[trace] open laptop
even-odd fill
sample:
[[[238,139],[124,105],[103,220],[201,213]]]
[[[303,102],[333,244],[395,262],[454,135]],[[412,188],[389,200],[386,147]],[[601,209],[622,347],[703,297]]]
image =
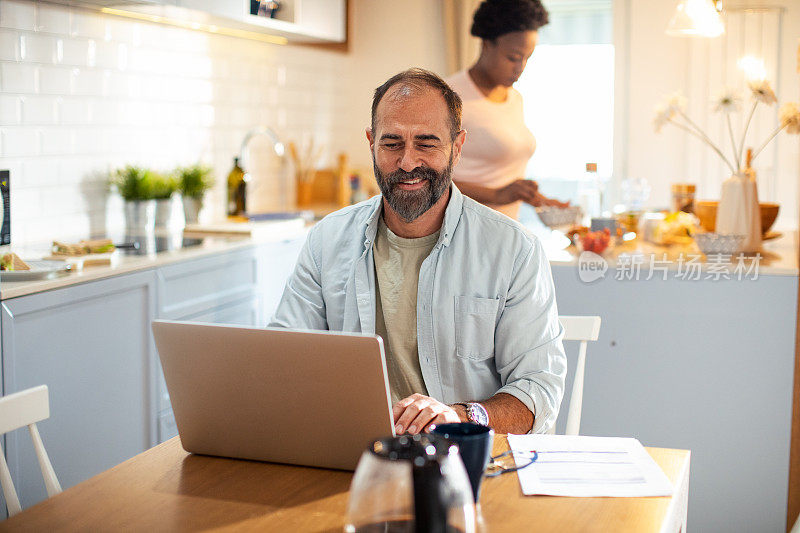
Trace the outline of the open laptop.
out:
[[[354,470],[361,454],[371,441],[394,433],[383,345],[379,337],[372,335],[304,331],[155,320],[152,327],[183,448],[193,453],[348,470]]]

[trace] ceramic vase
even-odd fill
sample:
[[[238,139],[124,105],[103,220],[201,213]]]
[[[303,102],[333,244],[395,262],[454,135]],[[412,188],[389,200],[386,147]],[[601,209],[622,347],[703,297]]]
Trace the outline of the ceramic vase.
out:
[[[724,235],[741,235],[745,237],[743,242],[741,251],[748,252],[758,252],[761,248],[761,220],[756,181],[753,173],[737,172],[723,182],[720,200],[717,210],[715,227],[716,233]]]

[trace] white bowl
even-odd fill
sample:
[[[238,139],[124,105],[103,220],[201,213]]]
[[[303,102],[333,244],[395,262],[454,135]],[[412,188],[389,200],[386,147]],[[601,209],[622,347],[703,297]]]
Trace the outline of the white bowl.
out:
[[[581,213],[580,206],[570,206],[563,208],[555,206],[542,206],[536,208],[536,212],[543,224],[551,228],[568,225],[575,223]]]
[[[745,239],[745,235],[735,235],[725,234],[727,235],[709,232],[707,233],[697,233],[692,236],[699,249],[705,254],[734,254],[741,251]]]

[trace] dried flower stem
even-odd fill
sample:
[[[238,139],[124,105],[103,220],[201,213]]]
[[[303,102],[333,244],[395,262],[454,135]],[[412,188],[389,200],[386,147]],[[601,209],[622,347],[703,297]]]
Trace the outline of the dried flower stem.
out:
[[[730,112],[726,112],[726,116],[727,122],[732,148],[732,154],[736,159],[737,149],[734,137],[730,116]],[[742,159],[738,158],[735,160],[737,172],[741,171],[741,160]]]
[[[735,173],[736,171],[729,161],[724,155],[721,150],[702,133],[702,131],[699,132],[682,124],[678,122],[673,119],[668,120],[677,127],[686,131],[691,134],[696,136],[708,144],[722,159],[725,163],[730,169],[732,173]]]
[[[753,116],[755,111],[758,104],[758,100],[755,100],[752,107],[743,131],[741,144],[739,148],[738,154],[737,161],[741,161],[744,150],[744,146],[746,141],[746,135]]]
[[[708,144],[724,159],[728,166],[732,166],[722,153],[721,149],[716,146],[713,142],[703,131],[697,124],[690,119],[686,113],[679,109],[675,109],[684,119],[692,129],[687,129],[687,131],[693,132]],[[678,124],[678,123],[673,121],[673,123]]]
[[[758,149],[754,151],[751,160],[755,160],[757,156],[769,143],[781,130],[785,128],[789,124],[782,124],[774,130],[774,131],[762,145]]]

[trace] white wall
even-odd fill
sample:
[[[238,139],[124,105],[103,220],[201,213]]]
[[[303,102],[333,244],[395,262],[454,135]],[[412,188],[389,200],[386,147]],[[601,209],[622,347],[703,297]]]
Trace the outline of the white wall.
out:
[[[711,101],[723,84],[719,66],[715,64],[715,44],[708,40],[688,39],[667,36],[664,31],[677,2],[673,0],[618,0],[614,8],[623,11],[615,21],[620,21],[618,37],[624,43],[627,38],[628,69],[627,98],[618,98],[618,104],[628,108],[623,110],[619,127],[625,134],[626,140],[619,179],[629,176],[649,179],[653,189],[651,197],[653,205],[669,205],[670,183],[686,180],[699,184],[698,198],[719,198],[719,186],[730,173],[701,142],[669,125],[658,135],[652,128],[653,109],[663,95],[679,90],[688,96],[691,113],[726,150],[729,144],[721,115],[713,114]],[[798,222],[798,181],[800,177],[800,156],[798,136],[790,136],[784,132],[776,140],[773,150],[764,152],[756,161],[754,166],[759,175],[761,199],[780,202],[782,210],[775,228],[796,229]],[[800,35],[800,3],[795,0],[777,0],[766,5],[784,7],[779,45],[780,62],[772,84],[780,102],[798,101],[800,94],[796,69],[798,39]],[[777,124],[777,107],[759,110],[760,130],[767,131]],[[725,2],[726,8],[755,7],[758,2]],[[760,144],[761,139],[754,135],[748,145]],[[729,33],[739,35],[740,28],[729,28]]]
[[[350,54],[297,46],[281,46],[181,29],[49,4],[16,0],[0,0],[0,168],[11,169],[12,209],[12,243],[22,246],[104,233],[119,220],[120,209],[118,198],[108,205],[104,172],[129,162],[164,169],[202,159],[215,167],[218,183],[210,197],[207,219],[223,216],[225,200],[224,180],[246,132],[260,123],[274,128],[283,140],[299,141],[308,134],[327,146],[328,162],[341,150],[350,153],[356,164],[371,167],[363,131],[368,122],[372,90],[394,72],[416,65],[443,70],[444,54],[439,31],[441,19],[439,3],[417,0],[397,4],[389,0],[354,0]],[[293,186],[288,166],[281,169],[273,161],[264,175],[254,176],[253,202],[265,208],[292,208]]]
[[[355,165],[373,168],[364,132],[370,121],[371,100],[375,88],[398,72],[411,67],[419,67],[431,70],[442,76],[446,76],[446,57],[441,4],[430,0],[404,0],[400,2],[389,0],[356,0],[355,5],[353,27],[354,31],[351,37],[352,53],[351,90],[352,114],[348,121],[355,127],[347,131],[351,146],[356,147],[352,154]]]

